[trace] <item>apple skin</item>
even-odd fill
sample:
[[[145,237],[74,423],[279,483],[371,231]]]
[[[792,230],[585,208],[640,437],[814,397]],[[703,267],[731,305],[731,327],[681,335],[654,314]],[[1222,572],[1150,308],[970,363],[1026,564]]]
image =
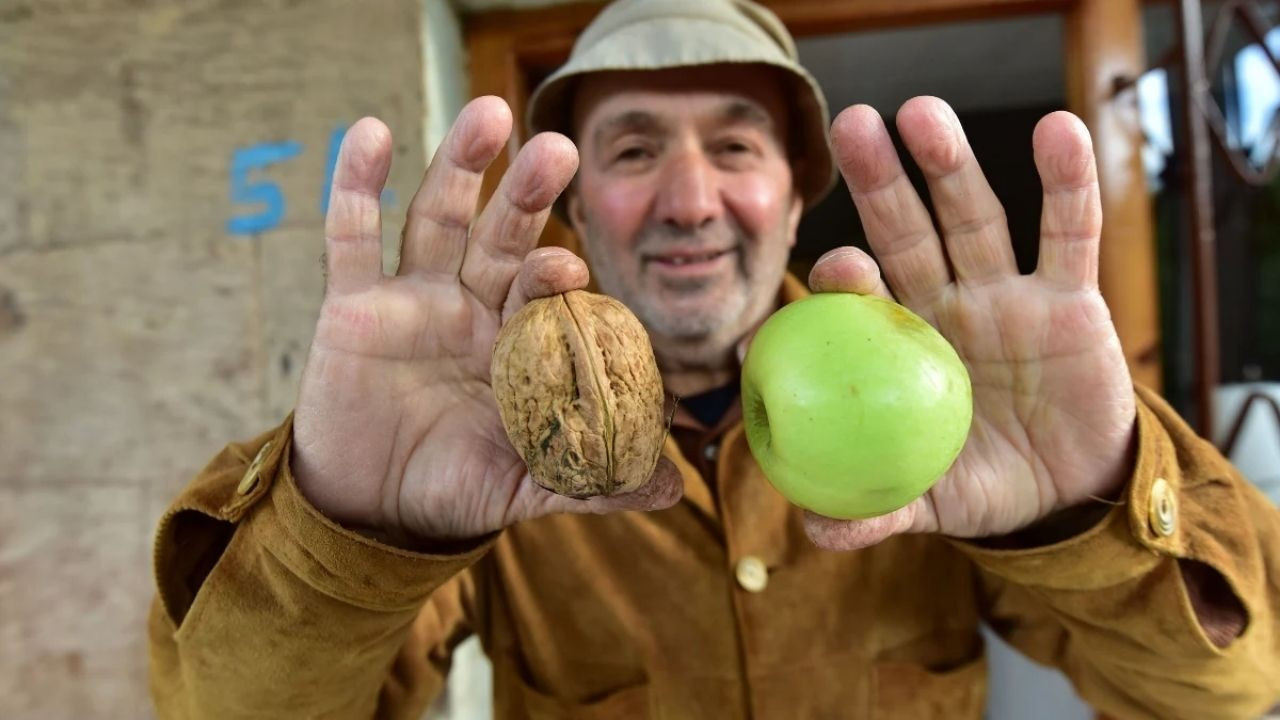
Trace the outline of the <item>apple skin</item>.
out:
[[[744,363],[741,386],[745,431],[751,451],[772,485],[793,504],[831,518],[856,519],[878,516],[896,510],[924,494],[947,471],[966,442],[972,416],[972,392],[968,372],[952,346],[925,321],[899,304],[875,296],[822,292],[784,306],[764,323],[750,344]]]

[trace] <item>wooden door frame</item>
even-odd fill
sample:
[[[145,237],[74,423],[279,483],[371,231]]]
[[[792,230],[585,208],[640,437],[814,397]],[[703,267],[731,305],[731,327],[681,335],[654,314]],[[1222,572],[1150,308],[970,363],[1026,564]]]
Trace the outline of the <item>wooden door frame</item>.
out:
[[[1135,90],[1116,93],[1117,79],[1138,77],[1146,67],[1141,32],[1141,0],[763,0],[798,38],[837,33],[1050,13],[1062,14],[1065,21],[1064,46],[1068,108],[1081,117],[1090,128],[1097,157],[1105,221],[1101,248],[1100,285],[1111,311],[1135,380],[1155,389],[1161,387],[1155,241],[1148,193],[1141,158],[1142,139]],[[522,118],[532,85],[565,60],[576,37],[602,7],[599,3],[576,3],[529,10],[507,10],[475,14],[463,17],[470,62],[471,95],[500,95],[510,103],[516,118]],[[523,137],[517,128],[509,150],[495,162],[485,177],[484,196],[489,197]],[[553,219],[543,241],[580,250],[571,232]]]

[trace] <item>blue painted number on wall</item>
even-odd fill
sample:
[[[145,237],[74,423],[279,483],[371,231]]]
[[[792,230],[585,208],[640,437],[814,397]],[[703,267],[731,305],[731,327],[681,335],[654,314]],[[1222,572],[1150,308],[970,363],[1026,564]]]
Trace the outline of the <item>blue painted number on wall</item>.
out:
[[[250,172],[256,170],[265,170],[268,166],[288,160],[301,154],[304,145],[295,141],[264,143],[233,150],[230,169],[230,197],[233,204],[257,204],[261,209],[253,214],[240,214],[228,219],[226,226],[227,232],[234,235],[250,235],[271,230],[282,222],[286,208],[285,194],[276,183],[264,180],[250,182]],[[347,128],[340,125],[330,133],[324,182],[321,192],[319,207],[322,215],[327,213],[333,176],[341,144]],[[381,197],[385,204],[394,204],[396,200],[393,190],[383,190]]]
[[[277,184],[267,181],[261,181],[251,184],[249,178],[250,171],[263,168],[299,155],[303,146],[297,142],[265,143],[237,149],[233,152],[230,173],[230,190],[232,203],[259,204],[265,206],[256,214],[232,217],[227,223],[227,231],[232,234],[248,235],[268,230],[280,224],[285,211],[285,196]]]

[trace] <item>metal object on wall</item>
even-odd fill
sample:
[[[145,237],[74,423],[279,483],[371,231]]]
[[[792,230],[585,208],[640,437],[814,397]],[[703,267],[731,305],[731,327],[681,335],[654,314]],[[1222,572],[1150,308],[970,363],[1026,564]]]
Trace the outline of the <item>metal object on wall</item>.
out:
[[[1212,200],[1212,169],[1205,107],[1212,103],[1204,71],[1203,37],[1200,0],[1179,0],[1177,25],[1181,50],[1182,106],[1183,120],[1181,138],[1187,152],[1189,172],[1183,187],[1190,219],[1193,292],[1196,300],[1193,309],[1196,334],[1197,404],[1199,427],[1204,432],[1211,426],[1213,414],[1213,391],[1220,379],[1214,216]]]
[[[1274,502],[1280,506],[1280,382],[1246,382],[1219,386],[1217,394],[1219,414],[1212,436],[1217,439],[1222,452],[1244,476],[1265,493]]]
[[[1280,424],[1280,404],[1273,398],[1260,391],[1254,391],[1247,395],[1241,404],[1240,408],[1232,422],[1227,435],[1222,444],[1223,452],[1228,455],[1234,450],[1244,425],[1247,416],[1255,403],[1267,405],[1271,408],[1279,426]]]
[[[1250,39],[1261,47],[1277,74],[1280,75],[1280,62],[1267,46],[1266,35],[1270,29],[1255,0],[1228,0],[1218,10],[1207,33],[1208,41],[1205,47],[1205,68],[1210,69],[1219,67],[1226,47],[1227,36],[1233,20],[1240,20]],[[1270,139],[1271,154],[1264,166],[1260,169],[1254,167],[1238,149],[1231,147],[1228,138],[1227,123],[1221,110],[1208,94],[1206,87],[1206,101],[1201,108],[1212,132],[1216,147],[1222,152],[1236,176],[1243,182],[1254,187],[1267,185],[1280,171],[1280,145],[1273,141],[1280,132],[1280,113],[1273,113],[1265,135]]]
[[[1218,318],[1216,239],[1212,193],[1212,169],[1210,147],[1216,147],[1240,181],[1254,187],[1266,185],[1280,173],[1280,116],[1280,112],[1273,114],[1266,133],[1272,155],[1261,169],[1255,168],[1239,149],[1230,146],[1225,116],[1212,95],[1205,68],[1219,68],[1226,48],[1227,35],[1233,21],[1239,19],[1249,35],[1262,49],[1279,75],[1280,61],[1264,41],[1271,28],[1260,11],[1258,0],[1227,0],[1220,5],[1211,23],[1206,47],[1200,0],[1178,0],[1177,13],[1178,38],[1174,47],[1149,69],[1178,67],[1184,91],[1181,100],[1182,131],[1179,140],[1188,158],[1187,171],[1183,176],[1183,194],[1190,217],[1192,278],[1193,282],[1197,424],[1202,433],[1211,428],[1214,414],[1214,390],[1221,381]],[[1113,91],[1118,94],[1136,85],[1137,78],[1116,78]]]

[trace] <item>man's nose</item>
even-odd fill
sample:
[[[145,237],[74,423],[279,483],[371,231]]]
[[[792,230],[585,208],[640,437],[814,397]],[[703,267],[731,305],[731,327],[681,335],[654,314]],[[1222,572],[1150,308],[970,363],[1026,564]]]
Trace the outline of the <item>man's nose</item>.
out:
[[[660,221],[685,229],[696,229],[720,217],[723,211],[717,172],[703,152],[691,149],[671,158],[661,178],[656,210]]]

